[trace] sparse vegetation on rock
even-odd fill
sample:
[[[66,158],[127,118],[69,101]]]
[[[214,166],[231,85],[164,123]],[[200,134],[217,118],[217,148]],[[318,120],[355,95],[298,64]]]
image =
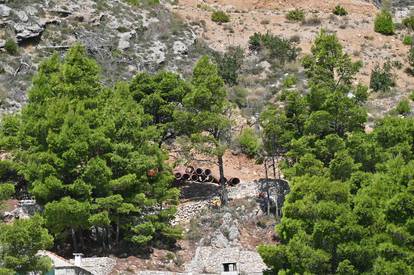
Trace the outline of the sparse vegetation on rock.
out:
[[[407,99],[403,99],[405,100],[400,101],[397,106],[395,110],[396,113],[404,116],[410,113],[411,112],[411,108],[410,103]]]
[[[404,18],[402,22],[403,25],[407,28],[414,31],[414,16],[410,16],[405,18]]]
[[[7,53],[11,55],[16,55],[18,52],[19,48],[17,44],[13,39],[10,38],[6,40],[4,47]]]
[[[124,0],[128,3],[134,6],[143,6],[141,5],[148,6],[152,6],[160,4],[160,1],[158,0]]]
[[[408,63],[409,63],[411,67],[409,69],[412,75],[414,75],[414,45],[411,45],[410,49],[408,53]]]

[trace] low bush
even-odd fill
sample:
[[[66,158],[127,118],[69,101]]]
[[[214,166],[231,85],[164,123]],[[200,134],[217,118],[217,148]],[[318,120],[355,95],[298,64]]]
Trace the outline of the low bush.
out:
[[[289,21],[293,21],[297,22],[299,21],[303,21],[305,17],[305,14],[303,10],[299,9],[295,9],[290,11],[289,11],[286,16],[286,17]]]
[[[238,86],[236,86],[231,89],[230,88],[229,96],[229,100],[234,103],[238,105],[239,108],[243,108],[247,106],[247,101],[248,91],[246,88]]]
[[[392,71],[392,66],[390,62],[388,61],[389,62],[385,62],[382,68],[379,66],[375,66],[371,73],[370,86],[371,89],[376,92],[380,91],[383,92],[388,92],[395,84],[394,77]]]
[[[414,16],[410,16],[408,17],[403,19],[402,23],[405,27],[410,29],[413,30],[414,30]]]
[[[283,81],[283,88],[290,88],[297,84],[298,79],[297,78],[295,75],[288,75]]]
[[[160,4],[160,1],[158,0],[126,0],[126,2],[133,6],[154,6]]]
[[[223,11],[214,11],[211,16],[211,20],[214,22],[219,23],[225,23],[230,22],[230,16],[226,13]]]
[[[392,66],[400,70],[404,67],[403,66],[402,62],[398,60],[394,60],[392,63]]]
[[[249,37],[249,49],[253,51],[257,51],[261,50],[262,46],[262,34],[260,33],[254,33],[253,35]]]
[[[397,114],[404,115],[406,115],[410,113],[411,112],[411,108],[410,104],[408,100],[404,99],[405,100],[400,101],[397,106],[395,110]]]
[[[11,55],[16,55],[18,52],[18,46],[16,42],[12,39],[10,38],[6,40],[5,45],[4,47],[7,53]]]
[[[333,13],[334,14],[340,16],[346,16],[348,13],[345,8],[340,5],[338,5],[334,8]]]
[[[406,45],[412,45],[413,43],[413,37],[409,35],[408,35],[404,37],[403,40],[403,44]]]
[[[410,70],[412,75],[413,74],[414,76],[414,45],[412,45],[409,51],[408,56],[408,61],[411,67]]]
[[[278,60],[282,64],[292,61],[296,60],[297,56],[298,56],[299,50],[295,45],[295,43],[290,40],[278,37],[269,33],[264,34],[258,33],[254,33],[249,39],[249,50],[259,51],[266,50],[270,58],[274,58]]]
[[[302,22],[303,25],[312,26],[320,25],[321,24],[321,20],[318,16],[314,15],[308,18],[305,18]]]
[[[374,23],[374,28],[375,32],[380,33],[386,35],[390,35],[394,34],[395,28],[391,13],[389,11],[383,10],[376,16]]]
[[[251,128],[245,128],[241,133],[239,137],[238,138],[238,142],[243,153],[252,158],[258,154],[261,146],[260,143],[259,139]]]

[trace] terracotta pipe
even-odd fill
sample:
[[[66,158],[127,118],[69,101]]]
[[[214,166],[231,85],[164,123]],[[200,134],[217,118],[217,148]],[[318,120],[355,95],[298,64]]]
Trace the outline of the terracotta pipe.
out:
[[[175,172],[174,175],[176,180],[181,180],[183,175],[182,176],[181,172]]]
[[[205,169],[203,174],[206,176],[210,176],[212,173],[213,172],[209,169]]]
[[[185,170],[186,173],[190,174],[194,172],[194,167],[192,166],[187,166],[187,168]]]
[[[196,174],[192,174],[190,177],[191,181],[198,181],[198,175]]]
[[[202,168],[197,168],[196,167],[195,172],[197,175],[202,175],[204,171]]]
[[[190,174],[186,173],[184,174],[183,174],[181,179],[186,181],[187,180],[190,178]]]
[[[240,183],[240,179],[238,178],[233,178],[229,179],[228,183],[229,185],[234,186]]]

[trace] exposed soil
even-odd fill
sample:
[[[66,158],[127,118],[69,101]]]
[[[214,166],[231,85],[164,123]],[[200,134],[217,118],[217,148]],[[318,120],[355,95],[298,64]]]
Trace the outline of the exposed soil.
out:
[[[380,65],[389,58],[402,64],[401,69],[395,69],[395,73],[397,86],[394,93],[384,96],[372,95],[368,105],[371,116],[375,118],[383,115],[396,105],[401,98],[407,97],[410,91],[414,89],[414,77],[404,71],[408,68],[407,55],[409,47],[402,43],[402,38],[407,34],[405,30],[398,30],[395,36],[385,36],[374,32],[374,19],[378,9],[373,5],[364,1],[354,0],[327,1],[321,0],[280,0],[276,1],[266,0],[179,0],[178,5],[171,6],[172,10],[188,22],[201,26],[197,30],[198,36],[206,41],[209,46],[222,52],[229,46],[240,46],[247,49],[248,40],[250,36],[256,32],[268,32],[288,38],[297,35],[300,39],[299,45],[302,49],[302,54],[309,53],[313,41],[321,28],[336,33],[344,48],[355,60],[362,60],[363,68],[359,74],[357,80],[368,86],[371,72],[374,67]],[[320,22],[306,24],[289,22],[286,18],[286,13],[293,8],[304,9],[307,19],[319,18]],[[231,22],[223,24],[218,24],[211,21],[211,14],[213,10],[223,10],[230,14]],[[341,18],[332,14],[332,9],[338,4],[343,5],[350,14]]]

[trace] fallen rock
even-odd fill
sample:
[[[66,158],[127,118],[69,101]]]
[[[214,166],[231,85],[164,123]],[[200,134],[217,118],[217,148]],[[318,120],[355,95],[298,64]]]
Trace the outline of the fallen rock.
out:
[[[35,16],[37,13],[38,12],[36,8],[32,6],[27,6],[25,10],[26,10],[26,13],[31,16]]]
[[[127,32],[119,34],[120,39],[119,40],[118,45],[118,49],[121,50],[125,50],[129,48],[130,46],[130,40],[132,36],[135,32]]]
[[[230,225],[231,221],[232,221],[232,217],[231,213],[228,212],[224,214],[223,217],[223,224],[226,225]]]
[[[10,14],[12,9],[7,6],[3,4],[0,4],[0,17],[8,17]]]
[[[44,26],[37,23],[15,23],[13,27],[14,27],[16,34],[16,38],[18,42],[21,42],[28,39],[37,37],[41,35],[44,30]]]
[[[18,11],[14,11],[17,16],[18,17],[20,21],[25,22],[26,22],[30,19],[29,18],[25,11],[19,10]]]
[[[150,49],[149,59],[158,64],[163,64],[166,59],[165,49],[166,51],[166,45],[159,41],[154,41],[154,44]]]
[[[173,50],[174,54],[187,54],[188,50],[188,48],[183,42],[179,41],[175,41],[173,45]]]
[[[213,236],[211,240],[211,244],[213,247],[220,248],[225,248],[229,246],[229,243],[227,239],[220,230],[216,230],[213,234]]]
[[[231,241],[238,240],[240,235],[240,233],[236,225],[234,224],[230,227],[229,232],[229,240]]]

